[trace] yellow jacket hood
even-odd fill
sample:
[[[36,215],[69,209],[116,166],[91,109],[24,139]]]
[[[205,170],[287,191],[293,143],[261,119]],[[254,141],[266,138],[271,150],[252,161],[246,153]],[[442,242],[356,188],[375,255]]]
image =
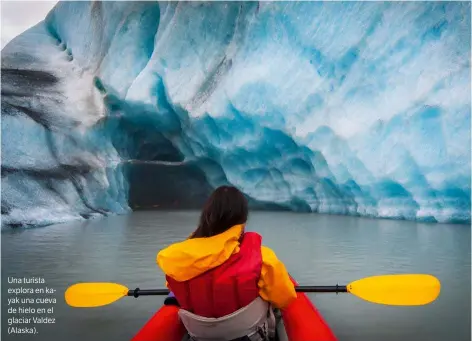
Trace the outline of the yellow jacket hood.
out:
[[[222,264],[229,259],[232,254],[239,252],[239,240],[245,225],[237,225],[222,233],[212,237],[188,239],[178,243],[173,244],[162,250],[157,255],[157,263],[165,274],[177,281],[186,281]]]

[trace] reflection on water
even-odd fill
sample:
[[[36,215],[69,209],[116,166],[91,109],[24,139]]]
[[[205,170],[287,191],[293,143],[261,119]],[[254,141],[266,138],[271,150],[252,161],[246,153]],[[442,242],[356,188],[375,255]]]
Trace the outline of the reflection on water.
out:
[[[251,215],[247,228],[262,233],[264,244],[272,248],[285,263],[291,274],[303,285],[326,285],[343,284],[367,276],[390,273],[431,273],[442,281],[441,296],[433,304],[422,307],[396,307],[376,305],[345,294],[319,294],[310,296],[340,340],[365,341],[411,340],[446,341],[469,341],[471,314],[470,274],[471,260],[470,227],[457,225],[421,224],[410,222],[309,214],[256,212]],[[128,296],[109,306],[90,309],[71,308],[64,303],[63,294],[67,287],[77,282],[106,281],[120,283],[132,288],[162,288],[166,282],[155,262],[157,252],[163,247],[188,236],[197,224],[198,212],[137,212],[132,215],[28,230],[2,232],[2,296],[6,296],[7,276],[43,276],[49,285],[58,290],[58,303],[55,310],[56,324],[42,327],[33,340],[129,340],[160,306],[163,301],[162,297],[133,298]],[[2,340],[32,340],[32,337],[8,336],[3,323]],[[2,300],[2,321],[6,324],[7,313],[6,300]]]

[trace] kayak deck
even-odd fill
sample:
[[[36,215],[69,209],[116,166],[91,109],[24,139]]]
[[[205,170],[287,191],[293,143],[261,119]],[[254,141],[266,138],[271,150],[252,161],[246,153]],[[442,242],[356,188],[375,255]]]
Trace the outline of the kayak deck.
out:
[[[298,292],[297,297],[287,308],[282,311],[282,318],[277,327],[278,341],[337,341],[336,337],[321,315],[305,294]],[[178,315],[179,307],[172,305],[163,305],[154,315],[132,339],[131,341],[180,341],[185,340],[187,334],[185,328],[180,320]],[[295,285],[298,284],[292,279]]]

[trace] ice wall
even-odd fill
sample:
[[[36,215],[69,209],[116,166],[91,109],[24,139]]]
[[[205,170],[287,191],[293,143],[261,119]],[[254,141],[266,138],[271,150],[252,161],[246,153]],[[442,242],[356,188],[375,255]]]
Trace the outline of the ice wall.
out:
[[[215,186],[231,183],[245,191],[254,207],[444,222],[470,222],[471,155],[470,126],[470,2],[227,2],[119,2],[60,2],[44,21],[13,40],[2,51],[2,224],[19,225],[41,225],[93,216],[128,212],[130,207],[197,207]]]

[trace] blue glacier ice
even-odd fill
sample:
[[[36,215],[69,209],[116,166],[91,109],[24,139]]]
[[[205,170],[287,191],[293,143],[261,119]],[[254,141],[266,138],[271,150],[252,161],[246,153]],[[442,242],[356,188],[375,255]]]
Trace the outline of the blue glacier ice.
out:
[[[59,2],[43,21],[14,39],[2,51],[2,226],[36,226],[114,214],[125,214],[133,208],[197,208],[212,189],[222,184],[235,184],[247,194],[253,207],[424,221],[471,223],[471,133],[470,2],[95,2]]]

